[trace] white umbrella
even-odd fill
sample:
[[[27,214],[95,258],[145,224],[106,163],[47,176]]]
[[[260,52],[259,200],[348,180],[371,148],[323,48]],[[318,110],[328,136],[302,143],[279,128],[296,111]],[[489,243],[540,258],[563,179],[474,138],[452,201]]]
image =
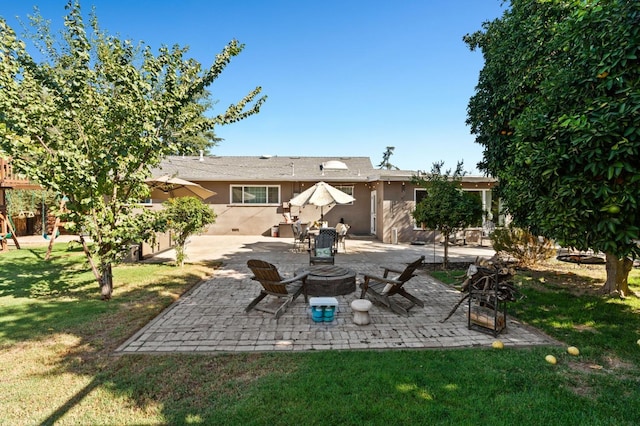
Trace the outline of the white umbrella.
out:
[[[323,220],[323,207],[332,204],[347,204],[355,201],[355,198],[332,186],[326,183],[321,181],[312,186],[293,198],[289,202],[291,205],[300,207],[309,204],[321,207],[321,220]]]
[[[215,192],[207,189],[196,183],[167,175],[165,175],[160,177],[147,179],[145,181],[150,187],[152,191],[151,196],[154,198],[170,198],[190,196],[196,196],[202,199],[205,199],[217,194]]]

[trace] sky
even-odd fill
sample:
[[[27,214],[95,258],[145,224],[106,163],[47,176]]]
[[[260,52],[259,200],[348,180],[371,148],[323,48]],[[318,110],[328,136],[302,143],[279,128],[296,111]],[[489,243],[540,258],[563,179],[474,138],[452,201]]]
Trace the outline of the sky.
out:
[[[500,17],[505,9],[502,0],[315,0],[127,0],[80,0],[85,15],[94,7],[101,27],[108,32],[149,46],[156,50],[163,45],[189,46],[188,56],[209,67],[228,41],[235,39],[246,45],[210,88],[215,105],[210,115],[219,114],[259,85],[268,98],[258,114],[236,123],[215,128],[215,134],[224,140],[210,151],[214,155],[343,156],[366,156],[377,168],[387,147],[395,147],[389,163],[404,170],[430,170],[434,162],[445,161],[445,168],[454,168],[459,160],[471,174],[480,174],[475,165],[482,159],[482,149],[465,123],[468,100],[473,94],[484,61],[480,52],[471,52],[461,39],[464,35],[481,29],[482,23]],[[16,16],[25,21],[35,5],[54,28],[62,24],[67,0],[0,0],[0,15],[20,34],[21,28]]]

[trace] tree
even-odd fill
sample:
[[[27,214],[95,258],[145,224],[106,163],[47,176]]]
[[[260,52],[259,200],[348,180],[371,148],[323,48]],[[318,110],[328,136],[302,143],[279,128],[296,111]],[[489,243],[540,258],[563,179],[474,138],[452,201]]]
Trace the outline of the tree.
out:
[[[432,171],[424,177],[416,176],[412,179],[413,183],[426,188],[426,195],[416,206],[412,214],[417,223],[421,223],[429,229],[439,231],[444,237],[444,256],[443,263],[445,270],[448,266],[448,249],[450,235],[480,221],[483,214],[481,201],[461,189],[460,184],[463,174],[463,165],[461,161],[452,175],[450,170],[442,173],[443,162],[433,164]]]
[[[392,165],[390,162],[390,158],[392,154],[393,156],[393,150],[394,152],[395,148],[396,147],[388,146],[383,154],[383,158],[381,162],[378,166],[378,168],[383,169],[391,170],[392,169],[399,170],[398,166]]]
[[[220,74],[231,59],[242,51],[244,46],[233,40],[217,55],[213,64],[205,70],[196,60],[184,58],[188,49],[178,47],[161,47],[156,55],[144,43],[134,46],[131,41],[108,35],[100,29],[95,15],[91,15],[91,31],[86,31],[79,2],[71,0],[66,6],[65,29],[58,39],[53,37],[44,20],[38,14],[32,20],[34,41],[39,46],[43,60],[37,63],[4,20],[0,19],[0,148],[12,157],[14,167],[44,187],[68,198],[66,220],[74,225],[73,230],[89,234],[93,243],[87,249],[89,261],[97,257],[97,267],[92,268],[100,284],[102,299],[111,299],[113,288],[111,269],[128,251],[129,244],[142,241],[151,235],[149,212],[138,207],[138,200],[147,198],[149,190],[143,181],[165,156],[187,150],[184,140],[211,130],[214,126],[235,122],[258,112],[265,98],[258,98],[261,88],[257,88],[217,117],[205,119],[197,103],[202,100],[206,90]]]
[[[194,121],[199,121],[199,124],[204,124],[198,133],[190,135],[185,135],[180,132],[175,132],[176,137],[181,137],[180,141],[175,140],[174,143],[180,143],[181,148],[181,152],[177,153],[183,155],[197,155],[201,152],[207,152],[224,139],[216,137],[214,130],[206,125],[207,117],[204,115],[206,111],[213,109],[214,104],[210,99],[210,93],[206,89],[202,94],[198,95],[194,102],[188,107],[194,109],[193,113]]]
[[[163,204],[165,208],[161,213],[161,217],[166,224],[166,230],[172,231],[171,232],[176,244],[176,263],[180,266],[184,266],[186,244],[189,237],[194,234],[201,232],[210,224],[215,222],[216,216],[213,210],[205,204],[200,199],[193,197],[181,197],[167,200]]]
[[[464,37],[470,48],[482,50],[485,61],[474,96],[469,101],[467,121],[478,143],[484,146],[484,156],[479,168],[499,179],[499,192],[516,225],[553,239],[564,246],[605,252],[607,261],[607,279],[602,291],[628,295],[627,277],[633,261],[640,253],[640,207],[640,60],[640,3],[626,0],[544,1],[512,0],[510,9],[500,18],[483,25],[483,30]]]

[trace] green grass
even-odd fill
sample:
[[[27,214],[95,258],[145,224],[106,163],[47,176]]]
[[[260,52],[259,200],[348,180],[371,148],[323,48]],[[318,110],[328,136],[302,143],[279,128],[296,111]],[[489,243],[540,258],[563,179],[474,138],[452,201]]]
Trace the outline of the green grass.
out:
[[[592,291],[585,292],[583,286],[590,286],[594,280],[588,277],[574,284],[576,274],[571,273],[558,276],[551,275],[543,276],[536,274],[521,274],[516,278],[525,297],[512,305],[515,316],[571,345],[578,346],[585,357],[601,364],[614,363],[618,360],[640,367],[640,345],[636,343],[640,338],[640,298],[634,297],[623,299],[616,297],[605,297]],[[640,271],[636,269],[630,273],[630,288],[640,294]],[[603,274],[601,282],[605,281]]]
[[[363,424],[537,425],[541,424],[632,425],[640,418],[640,347],[635,342],[640,336],[638,299],[628,299],[623,302],[585,295],[577,296],[563,285],[563,275],[557,275],[557,283],[532,275],[521,275],[521,288],[527,298],[509,307],[518,317],[581,349],[580,357],[569,356],[562,346],[529,348],[393,351],[338,351],[217,355],[142,355],[112,356],[113,349],[203,276],[216,273],[211,265],[188,265],[183,269],[165,265],[135,265],[115,268],[115,296],[110,302],[99,301],[99,290],[80,253],[58,244],[51,262],[42,261],[45,249],[16,250],[0,254],[0,387],[1,425],[51,424],[218,424],[222,425]],[[549,352],[559,359],[554,367],[543,360]]]

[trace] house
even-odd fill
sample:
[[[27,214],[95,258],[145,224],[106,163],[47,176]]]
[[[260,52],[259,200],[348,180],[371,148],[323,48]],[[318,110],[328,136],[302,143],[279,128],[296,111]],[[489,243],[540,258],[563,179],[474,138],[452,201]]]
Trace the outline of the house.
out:
[[[333,226],[342,218],[351,225],[350,233],[356,235],[373,235],[383,242],[390,243],[434,240],[434,232],[423,229],[414,222],[411,212],[424,194],[424,189],[413,185],[410,180],[419,172],[403,170],[383,170],[374,168],[369,157],[312,157],[290,156],[172,156],[165,159],[159,168],[153,171],[154,177],[167,174],[197,183],[217,193],[204,201],[214,209],[217,216],[216,222],[208,228],[207,233],[214,235],[271,235],[277,225],[280,236],[290,236],[290,224],[286,223],[285,216],[300,219],[304,224],[320,220],[321,208],[314,206],[295,207],[287,204],[291,198],[320,181],[324,181],[353,196],[357,200],[348,205],[331,205],[323,209],[324,220]],[[484,208],[497,218],[499,209],[498,202],[491,194],[496,179],[477,176],[464,176],[462,183],[463,190],[474,192],[482,200]],[[152,199],[153,205],[164,200]]]

